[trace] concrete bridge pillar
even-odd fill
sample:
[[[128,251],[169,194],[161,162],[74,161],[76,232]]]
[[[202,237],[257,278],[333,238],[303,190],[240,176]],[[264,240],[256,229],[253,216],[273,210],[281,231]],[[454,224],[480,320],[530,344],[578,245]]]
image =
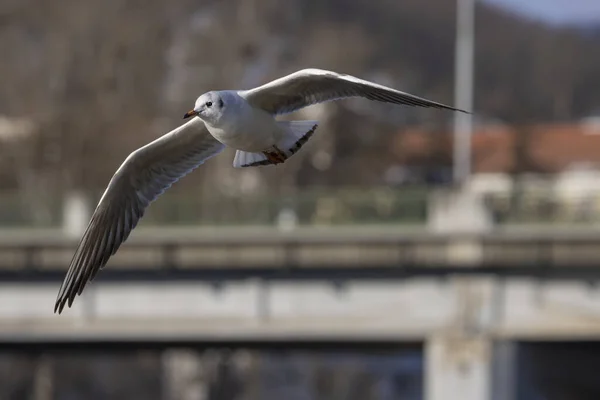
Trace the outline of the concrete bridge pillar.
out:
[[[436,335],[427,340],[425,349],[426,359],[426,375],[425,400],[491,400],[491,341],[487,338],[452,337],[448,335]]]

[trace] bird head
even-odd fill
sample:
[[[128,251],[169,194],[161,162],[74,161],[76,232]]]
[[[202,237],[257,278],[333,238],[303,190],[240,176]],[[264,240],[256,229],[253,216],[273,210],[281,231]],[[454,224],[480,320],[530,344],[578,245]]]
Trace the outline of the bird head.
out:
[[[225,104],[221,95],[217,91],[212,91],[201,95],[196,101],[193,109],[189,111],[184,115],[184,119],[195,116],[197,116],[206,122],[216,122],[221,116]]]

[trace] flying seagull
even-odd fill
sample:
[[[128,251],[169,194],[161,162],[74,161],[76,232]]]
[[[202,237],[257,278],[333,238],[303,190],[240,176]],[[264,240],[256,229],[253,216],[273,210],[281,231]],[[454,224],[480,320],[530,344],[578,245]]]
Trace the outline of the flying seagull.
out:
[[[250,90],[209,91],[196,100],[194,108],[185,114],[184,118],[197,117],[130,154],[112,177],[93,214],[73,257],[58,294],[54,310],[60,314],[66,305],[71,306],[76,296],[81,294],[87,282],[92,280],[126,239],[142,217],[146,207],[174,183],[228,146],[237,149],[233,163],[233,167],[248,167],[283,163],[303,146],[315,131],[318,121],[276,121],[275,116],[292,112],[314,104],[351,97],[359,97],[382,102],[466,112],[455,108],[348,75],[317,69],[304,69]]]

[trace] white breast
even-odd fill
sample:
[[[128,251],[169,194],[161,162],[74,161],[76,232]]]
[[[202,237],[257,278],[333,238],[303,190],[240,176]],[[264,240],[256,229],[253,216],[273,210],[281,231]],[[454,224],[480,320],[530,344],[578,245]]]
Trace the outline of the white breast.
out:
[[[225,98],[226,106],[223,114],[218,123],[213,125],[207,123],[207,127],[209,131],[217,140],[226,145],[233,148],[245,151],[254,152],[259,152],[267,149],[274,145],[279,139],[282,134],[281,130],[275,119],[265,111],[254,108],[247,104],[245,100],[238,96],[237,93],[227,93],[227,97]]]

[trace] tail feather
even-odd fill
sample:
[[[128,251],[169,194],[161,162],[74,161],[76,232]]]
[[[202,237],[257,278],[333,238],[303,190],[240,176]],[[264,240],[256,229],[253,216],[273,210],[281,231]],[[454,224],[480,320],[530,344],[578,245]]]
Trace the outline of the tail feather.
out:
[[[286,132],[276,146],[285,153],[288,158],[297,152],[313,135],[318,125],[318,121],[306,120],[300,121],[280,121],[279,124],[284,128]]]
[[[234,158],[233,165],[235,168],[257,166],[264,165],[268,165],[272,164],[268,159],[266,155],[262,153],[254,153],[237,150]]]

